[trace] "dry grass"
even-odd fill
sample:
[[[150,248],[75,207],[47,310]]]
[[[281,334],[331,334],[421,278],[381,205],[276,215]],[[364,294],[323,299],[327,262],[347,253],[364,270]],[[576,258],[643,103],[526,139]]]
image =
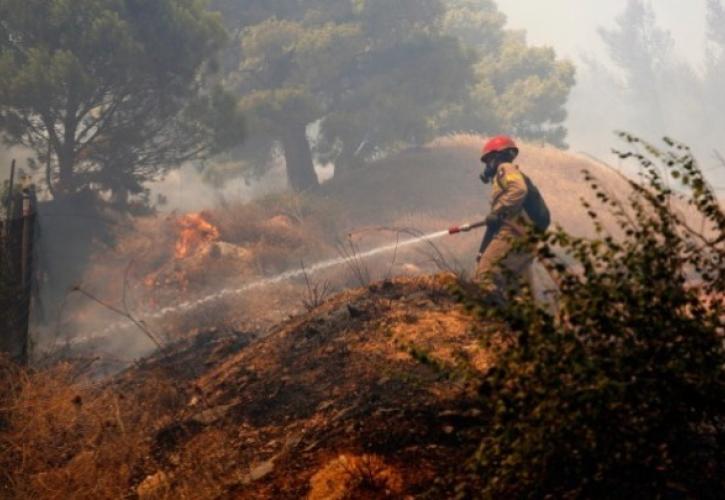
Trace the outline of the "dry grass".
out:
[[[374,455],[365,455],[359,456],[343,454],[329,462],[311,478],[308,500],[341,500],[364,499],[398,498],[403,490],[403,479],[399,472],[387,464],[381,457]]]
[[[118,497],[124,495],[131,473],[126,464],[133,462],[134,442],[120,412],[118,399],[97,399],[88,397],[88,392],[74,382],[70,365],[63,365],[49,372],[38,374],[15,373],[13,395],[2,401],[6,420],[2,440],[2,490],[8,497],[27,498],[62,498],[70,492],[77,498]],[[98,462],[111,468],[100,473]]]
[[[79,381],[77,367],[66,362],[44,372],[31,373],[5,367],[3,382],[12,389],[4,391],[0,405],[2,427],[0,431],[0,496],[7,498],[77,498],[81,499],[122,498],[129,495],[131,486],[136,480],[134,466],[143,463],[149,453],[148,432],[166,420],[182,402],[178,386],[164,377],[151,375],[140,381],[131,394],[113,387],[100,390]]]

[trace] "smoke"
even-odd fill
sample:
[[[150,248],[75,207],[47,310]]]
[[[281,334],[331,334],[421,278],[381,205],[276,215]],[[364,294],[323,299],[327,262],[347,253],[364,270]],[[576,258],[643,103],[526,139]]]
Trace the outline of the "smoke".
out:
[[[9,177],[12,161],[14,158],[16,161],[16,168],[26,170],[27,160],[32,157],[32,153],[25,148],[17,147],[4,147],[0,141],[0,181],[5,180]]]
[[[241,176],[227,180],[221,185],[215,185],[209,182],[199,170],[193,166],[187,165],[180,169],[171,172],[162,180],[149,186],[153,197],[157,202],[161,201],[160,208],[165,211],[195,212],[231,203],[250,201],[257,197],[286,190],[286,179],[283,167],[275,167],[260,178],[252,181],[246,179]]]
[[[717,24],[708,19],[718,1],[697,0],[693,2],[632,0],[601,2],[590,0],[555,0],[540,3],[499,0],[499,6],[508,16],[510,26],[526,30],[532,44],[553,46],[559,54],[573,60],[577,67],[577,84],[568,103],[568,142],[572,150],[584,152],[616,164],[617,160],[611,152],[617,141],[612,133],[616,130],[626,130],[655,142],[666,135],[692,146],[713,183],[720,186],[725,185],[725,168],[720,166],[713,152],[724,149],[725,115],[719,95],[718,74],[722,72],[723,61],[716,58],[712,40]]]
[[[327,23],[318,27],[321,40],[341,38],[345,43],[322,44],[336,59],[311,49],[305,23],[315,16],[292,17],[284,23],[271,22],[257,27],[260,37],[250,36],[246,48],[251,50],[253,40],[268,40],[269,48],[260,43],[260,51],[273,51],[278,36],[290,37],[301,49],[277,55],[274,66],[292,73],[288,78],[277,78],[286,71],[268,71],[269,82],[251,84],[245,70],[259,67],[253,54],[243,54],[250,65],[236,77],[244,83],[234,87],[241,97],[257,96],[249,102],[249,136],[242,155],[229,154],[223,160],[230,168],[203,169],[191,164],[170,172],[163,180],[145,185],[151,193],[150,201],[163,212],[192,212],[234,205],[288,189],[284,155],[278,151],[284,138],[297,147],[305,132],[301,125],[296,136],[270,137],[262,108],[251,107],[261,99],[274,97],[270,110],[286,106],[276,119],[276,124],[298,123],[289,117],[304,114],[300,122],[310,121],[306,131],[309,143],[296,157],[311,157],[319,163],[339,161],[339,177],[351,176],[355,181],[344,200],[351,204],[358,199],[361,213],[369,211],[381,217],[369,199],[377,187],[365,184],[361,166],[410,143],[422,142],[431,119],[416,112],[434,97],[447,102],[448,81],[429,78],[437,75],[458,74],[456,81],[474,76],[442,63],[452,60],[453,45],[430,60],[431,48],[447,48],[438,38],[398,49],[399,42],[384,30],[368,35],[372,41],[382,38],[381,55],[365,72],[349,75],[347,52],[336,53],[339,47],[358,55],[363,32],[349,28],[348,22],[356,16],[345,14],[335,31]],[[558,56],[568,57],[577,66],[577,83],[567,105],[567,142],[573,151],[582,151],[616,164],[610,148],[616,144],[613,130],[627,130],[654,141],[666,134],[692,145],[700,158],[715,165],[713,150],[725,148],[720,145],[725,127],[724,98],[708,100],[707,96],[719,96],[716,51],[709,50],[708,1],[646,0],[552,0],[545,2],[497,0],[500,9],[508,16],[507,28],[525,30],[531,45],[554,47]],[[99,263],[109,266],[119,224],[133,225],[138,221],[97,212],[92,199],[65,204],[56,201],[41,207],[39,257],[43,274],[41,322],[53,329],[63,307],[84,311],[84,300],[76,296],[66,305],[67,290],[84,278],[83,286],[103,290],[107,276],[90,275],[87,268]],[[411,213],[428,215],[434,204],[448,205],[465,187],[450,183],[450,191],[443,191],[413,171],[404,183],[417,183]],[[78,324],[68,323],[65,330],[101,331],[115,318],[103,310],[94,315],[78,314]],[[526,88],[539,81],[535,59],[521,56],[516,69],[532,77],[526,80],[502,79],[499,87]],[[492,8],[458,27],[482,34],[481,26],[501,26],[500,15]],[[487,115],[474,115],[472,106],[461,105],[453,109],[435,108],[432,116],[471,116],[478,125]],[[0,174],[6,175],[11,157],[17,157],[21,166],[27,162],[22,150],[0,151]],[[433,69],[414,79],[412,89],[431,88],[422,96],[392,91],[404,88],[421,67]],[[141,335],[126,349],[134,355],[150,347]],[[330,178],[335,167],[314,165],[318,179]],[[255,159],[265,159],[265,170],[248,172],[244,167]],[[496,37],[478,42],[483,48],[500,42],[505,34],[492,29]],[[298,99],[299,81],[313,81],[309,93]],[[313,106],[308,105],[319,89],[328,89],[330,94]],[[323,109],[347,95],[355,95],[339,109]],[[482,85],[478,96],[484,104],[493,86]],[[545,88],[568,88],[563,79],[541,86]],[[724,177],[713,169],[711,178],[720,186]],[[379,203],[391,211],[397,196]],[[463,5],[493,5],[484,1],[459,3]],[[120,277],[127,262],[119,261],[117,273]],[[552,61],[541,56],[537,63],[551,66]],[[462,8],[455,19],[469,20]],[[645,16],[636,17],[638,4],[644,8]],[[518,44],[507,48],[526,54]],[[493,116],[491,128],[501,126]],[[637,29],[648,35],[637,39]],[[369,28],[381,28],[371,21]],[[288,59],[299,56],[293,65]],[[250,140],[261,135],[265,140]]]
[[[282,192],[288,189],[287,176],[283,162],[276,162],[274,166],[259,177],[248,179],[243,176],[234,176],[219,183],[211,183],[199,169],[192,165],[187,165],[177,170],[170,172],[163,180],[149,185],[153,200],[157,203],[159,209],[165,212],[175,211],[184,212],[196,212],[211,208],[222,207],[232,204],[249,202],[268,195]],[[316,173],[319,180],[324,182],[332,177],[335,168],[330,165],[315,165]]]

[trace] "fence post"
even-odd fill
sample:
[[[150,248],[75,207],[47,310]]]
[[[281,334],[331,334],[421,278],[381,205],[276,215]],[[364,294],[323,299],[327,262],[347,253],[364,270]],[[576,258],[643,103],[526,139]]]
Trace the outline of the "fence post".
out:
[[[0,247],[2,271],[2,287],[0,321],[0,351],[4,351],[19,364],[27,365],[29,360],[29,331],[33,270],[33,248],[36,213],[36,199],[34,186],[30,185],[23,186],[22,191],[18,193],[15,189],[15,162],[13,162],[10,187],[6,209],[7,218],[4,225],[5,230],[0,236]]]
[[[16,161],[17,160],[13,159],[11,165],[9,184],[7,194],[7,200],[5,216],[6,216],[6,231],[5,236],[9,238],[10,226],[11,226],[10,221],[13,216],[13,201],[14,183],[16,167]]]
[[[22,293],[20,308],[21,313],[18,332],[20,347],[20,355],[19,362],[24,365],[28,363],[29,357],[29,334],[32,291],[33,261],[33,246],[35,223],[35,204],[36,200],[34,186],[30,185],[22,191],[22,223],[20,269],[20,286]]]

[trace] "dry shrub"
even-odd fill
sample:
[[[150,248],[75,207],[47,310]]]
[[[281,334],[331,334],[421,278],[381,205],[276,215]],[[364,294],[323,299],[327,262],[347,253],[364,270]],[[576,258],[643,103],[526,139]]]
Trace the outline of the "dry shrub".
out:
[[[239,453],[238,449],[231,445],[229,436],[221,430],[213,429],[206,431],[195,437],[184,447],[178,457],[180,466],[175,473],[174,490],[174,498],[218,498],[224,495],[227,485],[223,480],[228,474],[229,470],[236,467]]]
[[[384,462],[380,457],[373,455],[356,456],[343,454],[329,462],[310,479],[310,492],[308,496],[308,500],[339,500],[367,498],[371,499],[399,497],[403,489],[403,480],[399,472]]]
[[[152,375],[146,378],[140,388],[134,388],[134,398],[129,400],[118,388],[99,392],[89,385],[78,382],[74,366],[66,363],[42,372],[29,372],[3,367],[5,389],[0,402],[0,472],[0,496],[7,498],[118,498],[127,496],[134,481],[137,468],[149,454],[147,436],[150,429],[156,428],[179,405],[181,398],[174,384]]]
[[[333,203],[310,195],[305,196],[291,193],[286,193],[267,197],[252,203],[233,205],[209,213],[210,221],[219,228],[222,241],[241,246],[249,250],[259,275],[265,275],[284,271],[297,266],[302,259],[319,258],[333,253],[331,242],[340,224],[339,217],[340,212]]]
[[[330,239],[330,235],[335,234],[339,223],[338,217],[339,211],[332,202],[309,195],[301,195],[290,192],[266,197],[252,203],[239,204],[216,210],[210,213],[210,219],[221,231],[221,240],[240,245],[247,245],[263,241],[269,244],[289,248],[297,248],[315,241]]]

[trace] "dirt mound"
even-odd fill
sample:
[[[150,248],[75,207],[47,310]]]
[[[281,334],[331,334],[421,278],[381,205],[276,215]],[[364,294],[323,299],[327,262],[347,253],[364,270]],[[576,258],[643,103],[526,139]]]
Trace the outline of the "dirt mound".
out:
[[[478,416],[460,412],[469,395],[464,384],[441,377],[441,371],[414,358],[431,353],[445,362],[466,358],[483,371],[492,362],[476,340],[476,325],[447,290],[450,276],[389,281],[341,294],[309,314],[285,322],[265,338],[255,341],[254,334],[211,331],[169,348],[130,369],[103,386],[90,389],[71,384],[54,393],[49,404],[67,407],[62,415],[43,407],[37,390],[42,381],[29,379],[22,384],[8,414],[2,443],[9,443],[2,466],[10,478],[5,490],[46,497],[65,493],[72,484],[76,498],[136,493],[143,498],[164,497],[304,498],[308,494],[313,498],[368,498],[399,497],[428,490],[441,473],[457,466],[469,456],[476,441],[467,439],[467,423]],[[16,439],[23,439],[24,467],[17,465]],[[37,432],[36,425],[55,432]]]

